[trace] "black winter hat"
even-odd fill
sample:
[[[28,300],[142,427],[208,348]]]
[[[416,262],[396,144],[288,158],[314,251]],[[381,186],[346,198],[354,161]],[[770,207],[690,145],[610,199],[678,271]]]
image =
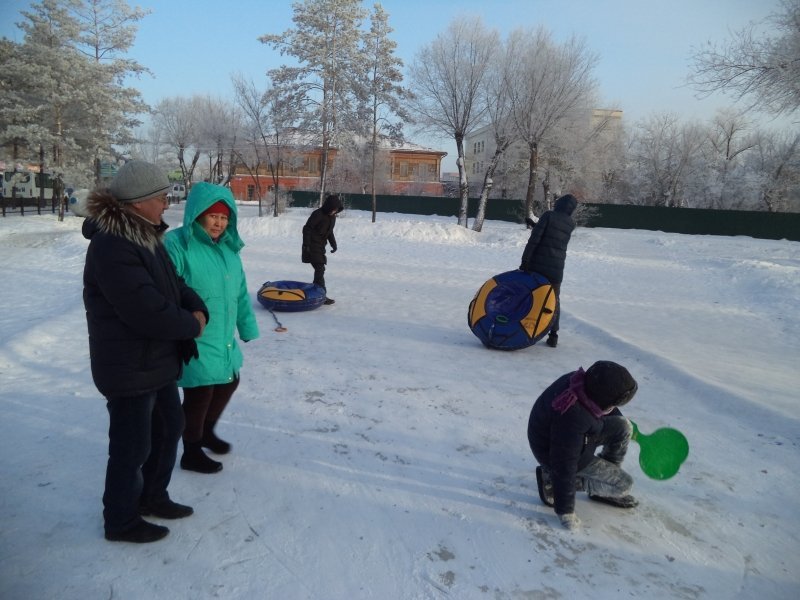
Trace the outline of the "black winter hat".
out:
[[[585,382],[585,390],[594,402],[602,409],[608,409],[614,406],[622,406],[632,399],[638,388],[636,381],[625,367],[611,361],[597,361],[586,371]]]
[[[571,216],[577,208],[578,202],[577,198],[570,194],[566,194],[557,199],[554,205],[554,210],[557,212],[561,212]]]
[[[321,208],[325,214],[329,214],[335,210],[337,214],[343,210],[343,204],[341,199],[338,194],[328,194]]]

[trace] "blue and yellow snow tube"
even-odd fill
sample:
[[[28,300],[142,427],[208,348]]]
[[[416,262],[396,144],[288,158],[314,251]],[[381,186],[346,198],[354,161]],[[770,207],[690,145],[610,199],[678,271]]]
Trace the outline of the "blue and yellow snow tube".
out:
[[[531,346],[545,336],[550,329],[553,319],[559,310],[557,297],[549,281],[540,274],[516,270],[496,275],[484,283],[469,305],[468,324],[472,331],[486,347],[504,350],[514,350]]]
[[[312,283],[308,283],[284,280],[284,281],[265,282],[257,293],[257,300],[267,309],[278,311],[291,312],[312,310],[323,304],[327,293],[323,288]]]

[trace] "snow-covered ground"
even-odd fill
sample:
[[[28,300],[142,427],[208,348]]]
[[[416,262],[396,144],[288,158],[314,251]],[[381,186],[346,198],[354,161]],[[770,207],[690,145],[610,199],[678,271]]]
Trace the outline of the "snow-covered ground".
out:
[[[102,536],[101,502],[107,443],[107,412],[90,378],[81,278],[86,243],[77,217],[11,216],[0,220],[0,480],[0,599],[429,599],[657,598],[790,600],[800,597],[800,243],[735,237],[691,236],[636,230],[578,229],[571,242],[562,294],[563,312],[560,345],[555,351],[542,344],[510,353],[485,349],[467,327],[467,305],[486,278],[517,266],[528,232],[514,223],[487,222],[481,234],[456,226],[454,219],[390,214],[344,213],[337,223],[338,252],[330,257],[327,281],[335,305],[303,313],[277,313],[287,333],[277,333],[272,315],[255,302],[255,291],[266,280],[311,280],[311,267],[300,263],[301,228],[310,209],[293,209],[279,218],[258,218],[254,206],[241,207],[243,257],[263,337],[244,346],[242,383],[218,429],[235,446],[218,475],[174,471],[171,496],[196,508],[195,516],[171,523],[167,539],[145,546],[107,543]],[[602,358],[624,363],[639,381],[641,391],[625,411],[646,433],[664,425],[678,428],[688,436],[692,453],[676,477],[667,481],[648,480],[639,469],[635,444],[625,464],[636,479],[637,510],[625,511],[589,502],[581,493],[576,507],[584,527],[570,534],[539,501],[525,431],[533,399],[557,376]],[[174,227],[181,223],[181,208],[172,207],[164,216]]]

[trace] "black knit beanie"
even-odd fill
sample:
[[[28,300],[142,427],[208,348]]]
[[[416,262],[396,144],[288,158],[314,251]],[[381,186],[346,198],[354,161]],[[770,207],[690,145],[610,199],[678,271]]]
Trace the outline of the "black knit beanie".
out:
[[[586,371],[585,380],[585,390],[590,397],[600,408],[605,410],[615,406],[621,406],[630,401],[636,392],[638,387],[636,381],[625,367],[611,361],[597,361]]]

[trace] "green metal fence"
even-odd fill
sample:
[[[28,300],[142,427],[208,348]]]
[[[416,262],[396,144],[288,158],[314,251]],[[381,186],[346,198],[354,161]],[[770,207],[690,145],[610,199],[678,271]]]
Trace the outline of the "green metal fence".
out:
[[[582,226],[650,230],[676,233],[714,235],[741,235],[764,239],[785,239],[800,242],[800,213],[770,213],[766,212],[675,208],[585,203],[585,221]],[[395,213],[448,216],[457,217],[460,205],[459,198],[378,195],[376,199],[377,213]],[[519,200],[501,199],[490,199],[487,204],[485,219],[523,223],[524,219],[523,203]],[[365,194],[343,194],[346,208],[368,211],[372,211],[372,196]],[[292,205],[310,207],[318,205],[320,195],[316,192],[297,192],[292,192]],[[477,213],[478,198],[471,198],[468,207],[468,218],[473,219]]]

